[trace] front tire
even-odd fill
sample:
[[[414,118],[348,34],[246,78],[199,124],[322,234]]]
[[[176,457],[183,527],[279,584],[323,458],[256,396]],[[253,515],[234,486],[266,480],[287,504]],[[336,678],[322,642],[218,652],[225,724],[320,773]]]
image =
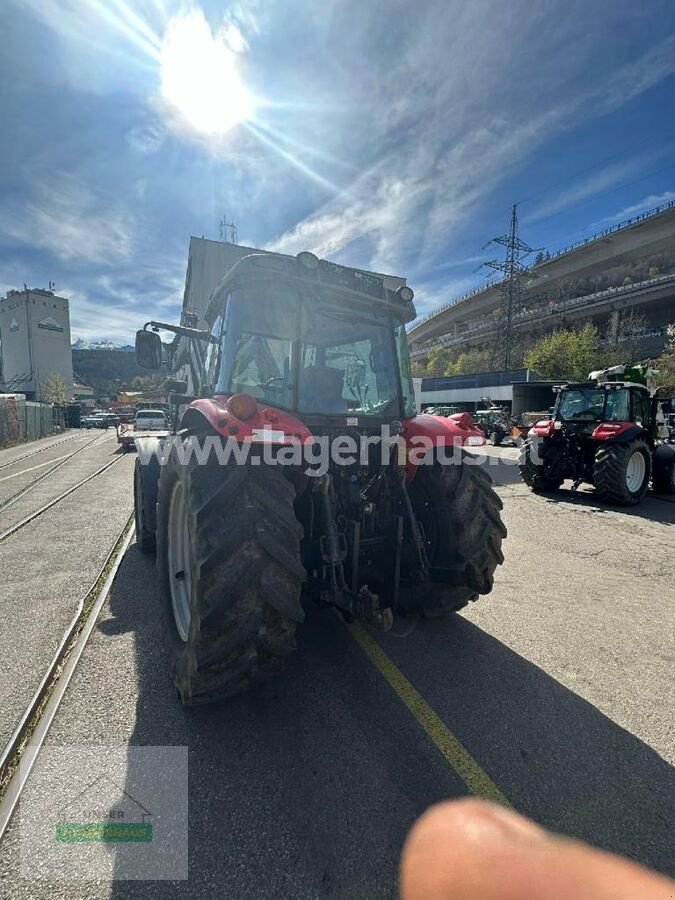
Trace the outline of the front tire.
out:
[[[601,444],[595,454],[593,473],[593,481],[596,493],[605,501],[619,505],[634,505],[640,502],[647,491],[651,474],[651,451],[649,446],[642,438],[624,443],[611,443]]]
[[[158,559],[171,652],[171,675],[184,704],[203,704],[246,691],[278,674],[295,646],[295,626],[305,619],[299,596],[305,572],[300,561],[301,529],[293,510],[294,489],[279,467],[221,464],[211,458],[206,465],[198,465],[193,458],[181,465],[174,447],[160,478],[158,506]]]
[[[500,546],[507,533],[500,515],[503,504],[493,488],[489,474],[477,465],[467,465],[463,456],[462,465],[444,465],[420,466],[408,490],[414,513],[424,530],[428,558],[431,565],[430,580],[415,584],[401,585],[400,604],[405,610],[421,612],[428,616],[444,615],[458,610],[492,590],[495,570],[505,560]]]
[[[522,443],[520,451],[520,462],[519,469],[522,480],[530,488],[533,493],[552,492],[558,492],[564,480],[554,471],[555,451],[544,441],[542,445],[542,456],[539,465],[534,459],[533,449],[535,445],[534,438],[529,437]]]

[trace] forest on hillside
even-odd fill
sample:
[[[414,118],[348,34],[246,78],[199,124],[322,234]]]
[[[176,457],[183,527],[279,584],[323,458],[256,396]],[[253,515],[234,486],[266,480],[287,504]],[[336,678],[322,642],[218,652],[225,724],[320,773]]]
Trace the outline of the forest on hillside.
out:
[[[166,373],[150,373],[136,364],[135,354],[119,350],[72,350],[74,376],[77,380],[94,388],[96,399],[103,398],[113,399],[120,390],[150,390],[163,384],[166,378]]]

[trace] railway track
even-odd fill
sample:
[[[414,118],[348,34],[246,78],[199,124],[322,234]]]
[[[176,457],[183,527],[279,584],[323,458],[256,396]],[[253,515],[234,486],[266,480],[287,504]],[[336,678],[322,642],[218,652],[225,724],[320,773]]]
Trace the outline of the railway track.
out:
[[[38,752],[45,738],[114,580],[118,568],[134,535],[133,514],[126,522],[94,581],[78,603],[76,613],[64,633],[58,647],[37,688],[0,756],[0,840],[2,840]],[[85,483],[115,463],[116,459],[81,483]]]
[[[6,462],[0,464],[0,470],[4,469],[24,460],[32,458],[40,453],[54,448],[79,436],[80,431],[62,438],[50,444],[34,449],[30,452]]]
[[[41,516],[71,494],[103,473],[113,466],[119,463],[125,456],[120,454],[116,456],[95,471],[84,478],[45,504],[4,531],[0,532],[0,543],[2,543],[14,534]]]
[[[96,437],[79,447],[74,451],[56,459],[38,465],[34,468],[42,467],[54,463],[52,467],[41,474],[31,482],[4,499],[0,500],[0,514],[43,481],[65,465],[82,451],[95,445],[102,442],[102,435],[96,435]],[[24,470],[24,472],[20,472],[0,477],[0,483],[4,480],[15,477],[18,477],[26,471],[31,470]],[[5,465],[12,465],[11,462]]]

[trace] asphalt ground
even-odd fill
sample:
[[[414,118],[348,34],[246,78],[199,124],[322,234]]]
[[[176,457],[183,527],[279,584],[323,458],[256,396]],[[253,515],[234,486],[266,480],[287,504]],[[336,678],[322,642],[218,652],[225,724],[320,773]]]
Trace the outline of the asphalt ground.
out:
[[[77,609],[79,601],[90,589],[132,510],[133,499],[130,485],[133,459],[124,457],[111,468],[79,488],[46,512],[0,543],[0,746],[4,747],[37,687]],[[57,471],[0,513],[0,533],[120,455],[112,433],[86,447]],[[42,463],[45,455],[59,456],[91,441],[93,434],[86,431],[82,436],[37,455]],[[11,474],[36,465],[31,458],[0,471]]]
[[[412,822],[431,802],[468,793],[467,783],[499,792],[517,809],[550,828],[631,857],[666,873],[673,866],[672,648],[675,562],[672,552],[675,504],[652,498],[628,512],[600,507],[591,494],[562,492],[556,500],[533,496],[517,480],[517,471],[503,462],[491,469],[505,503],[506,559],[491,595],[449,620],[401,620],[389,635],[349,629],[333,614],[310,609],[285,675],[261,691],[213,707],[184,709],[167,678],[154,561],[131,546],[49,735],[48,746],[186,746],[189,750],[189,881],[122,881],[130,850],[118,846],[112,878],[87,882],[66,881],[67,868],[43,871],[49,882],[20,877],[18,816],[0,846],[0,889],[13,898],[70,897],[376,898],[396,896],[399,849]],[[125,788],[136,790],[140,775],[130,754]],[[509,457],[515,451],[503,449],[489,455]]]

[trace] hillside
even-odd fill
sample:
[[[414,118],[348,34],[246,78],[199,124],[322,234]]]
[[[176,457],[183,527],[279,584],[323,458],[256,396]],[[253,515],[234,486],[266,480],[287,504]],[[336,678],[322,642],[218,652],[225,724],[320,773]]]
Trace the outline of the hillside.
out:
[[[72,349],[73,368],[76,379],[93,387],[97,396],[113,397],[122,389],[137,390],[148,389],[163,384],[166,374],[151,373],[137,365],[134,354],[121,350],[108,350]]]

